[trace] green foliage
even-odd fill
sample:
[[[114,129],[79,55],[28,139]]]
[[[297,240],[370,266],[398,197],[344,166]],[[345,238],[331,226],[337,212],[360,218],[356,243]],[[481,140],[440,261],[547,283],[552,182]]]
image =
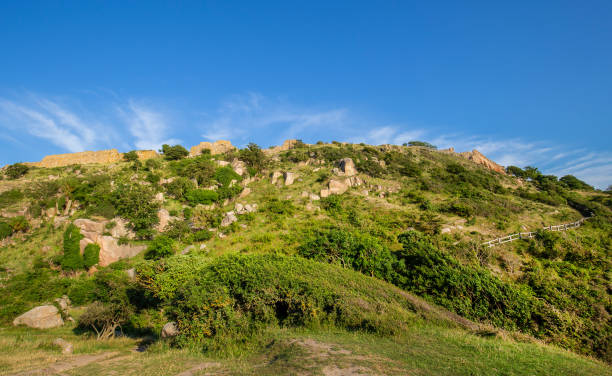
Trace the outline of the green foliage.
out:
[[[211,210],[205,209],[200,206],[196,206],[193,210],[192,220],[194,227],[201,229],[205,229],[217,227],[219,226],[222,220],[223,214],[220,209]]]
[[[161,179],[161,177],[157,174],[156,174],[149,172],[146,176],[146,181],[151,183],[155,185],[158,184]]]
[[[160,259],[175,254],[175,244],[173,239],[165,235],[159,235],[152,240],[148,247],[144,257],[148,260],[155,259]]]
[[[327,197],[321,198],[320,203],[322,208],[332,214],[338,213],[342,211],[342,205],[344,198],[342,195],[330,195]]]
[[[370,235],[359,232],[352,232],[345,229],[334,228],[327,230],[317,230],[307,233],[298,249],[298,254],[303,257],[351,268],[360,272],[385,280],[391,280],[393,259],[388,248],[381,244],[378,239]]]
[[[235,172],[231,167],[227,166],[223,167],[218,167],[214,173],[214,179],[222,185],[228,187],[233,179],[239,182],[242,180],[242,177]]]
[[[99,215],[111,220],[116,214],[116,210],[115,206],[116,198],[112,193],[111,180],[110,176],[104,174],[100,175],[91,175],[82,179],[78,179],[73,177],[65,178],[60,181],[61,190],[67,194],[70,199],[75,200],[82,204],[86,209],[87,214],[92,215]]]
[[[3,208],[8,207],[14,204],[15,204],[24,198],[24,196],[23,192],[17,189],[12,189],[7,191],[0,193],[0,208]]]
[[[169,146],[171,145],[164,144],[162,147],[161,152],[166,160],[179,160],[185,158],[189,153],[183,146],[179,145]]]
[[[431,144],[427,142],[421,141],[411,141],[406,145],[411,146],[417,146],[424,147],[432,149],[437,149],[437,146]]]
[[[372,159],[360,161],[356,162],[356,167],[359,172],[366,174],[373,177],[381,177],[385,174],[385,170],[379,163],[379,162]]]
[[[217,192],[212,190],[198,189],[194,189],[187,192],[185,196],[186,200],[192,205],[202,204],[205,205],[209,205],[219,199],[219,196]]]
[[[8,237],[12,235],[13,231],[12,227],[7,223],[3,222],[0,222],[0,240]]]
[[[268,163],[268,159],[261,149],[257,144],[253,143],[249,143],[246,148],[240,150],[238,156],[239,159],[244,162],[248,166],[255,169],[257,171],[261,171],[266,167]]]
[[[394,284],[425,297],[466,317],[479,320],[488,321],[500,328],[529,330],[532,322],[532,314],[536,307],[534,298],[524,289],[504,282],[493,276],[485,270],[462,265],[451,256],[435,248],[428,237],[416,231],[410,231],[401,235],[398,240],[403,244],[403,249],[394,253],[397,258],[395,267],[396,273]]]
[[[181,240],[185,239],[189,235],[191,231],[188,221],[178,220],[172,220],[168,225],[165,231],[164,230],[165,235],[171,238]]]
[[[63,245],[63,255],[60,262],[63,270],[74,271],[84,268],[84,262],[80,252],[80,240],[84,237],[80,232],[79,228],[72,224],[70,224],[64,232]]]
[[[10,179],[17,179],[23,176],[29,171],[30,167],[26,165],[19,163],[18,163],[11,165],[7,166],[4,172],[5,176],[6,176]]]
[[[570,189],[575,190],[585,190],[592,191],[594,188],[590,185],[572,175],[565,175],[558,180]]]
[[[145,166],[148,170],[152,170],[161,168],[162,166],[162,164],[158,159],[152,158],[145,160]]]
[[[222,186],[217,189],[218,199],[219,202],[226,199],[230,199],[238,195],[242,192],[243,188],[241,185],[236,184],[230,187],[228,186]]]
[[[506,172],[511,175],[513,175],[520,178],[526,178],[527,176],[525,171],[519,167],[515,166],[509,166],[507,167],[506,168]]]
[[[86,245],[84,249],[83,256],[83,261],[84,267],[88,269],[97,264],[98,264],[99,260],[100,246],[94,243],[91,243]]]
[[[211,259],[195,255],[176,257],[156,263],[141,264],[138,268],[139,280],[147,290],[161,301],[173,321],[177,322],[180,333],[174,343],[180,346],[197,346],[206,350],[218,350],[230,344],[243,343],[257,335],[263,328],[271,326],[292,327],[298,326],[315,327],[322,324],[333,325],[351,330],[360,330],[382,334],[399,333],[413,317],[410,305],[399,293],[384,283],[348,270],[300,258],[275,255],[235,255]]]
[[[212,232],[206,229],[205,229],[197,231],[193,235],[193,240],[197,242],[201,242],[210,240],[212,238],[213,234]]]
[[[133,162],[138,161],[139,158],[137,153],[133,150],[123,154],[123,160],[127,162]]]
[[[295,210],[295,206],[293,205],[292,201],[288,200],[280,200],[276,198],[271,198],[267,200],[266,209],[269,213],[280,215],[289,215],[293,214]]]
[[[18,232],[25,232],[29,230],[30,226],[30,225],[26,218],[22,216],[18,216],[16,217],[10,218],[8,223],[11,228],[13,233]]]
[[[166,192],[171,196],[178,200],[182,200],[186,198],[186,194],[190,191],[195,189],[195,185],[192,181],[184,177],[180,177],[175,179],[171,182],[165,184]]]
[[[130,228],[135,231],[138,236],[143,237],[150,237],[151,233],[152,227],[157,224],[159,220],[157,214],[160,204],[154,198],[154,192],[147,186],[135,184],[136,185],[121,185],[114,193],[114,201],[117,212],[121,217],[129,221]]]
[[[175,163],[174,168],[178,170],[178,175],[191,179],[195,179],[199,185],[209,185],[212,183],[212,179],[215,174],[215,166],[209,155],[203,155],[197,157],[185,160]]]

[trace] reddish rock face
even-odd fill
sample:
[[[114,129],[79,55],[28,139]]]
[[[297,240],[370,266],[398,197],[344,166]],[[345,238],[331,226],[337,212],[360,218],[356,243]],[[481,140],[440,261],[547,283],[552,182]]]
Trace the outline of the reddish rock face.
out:
[[[467,152],[459,153],[461,156],[478,164],[482,165],[487,168],[494,171],[498,172],[502,174],[506,174],[504,167],[490,160],[477,150],[475,149],[471,152]]]

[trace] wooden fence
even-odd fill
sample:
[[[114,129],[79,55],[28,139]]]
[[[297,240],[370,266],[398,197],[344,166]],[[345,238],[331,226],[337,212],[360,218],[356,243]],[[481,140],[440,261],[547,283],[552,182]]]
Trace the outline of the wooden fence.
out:
[[[521,233],[517,233],[502,237],[482,243],[483,246],[493,247],[493,246],[510,242],[521,239],[527,239],[535,237],[536,232],[525,232]],[[569,229],[576,228],[581,226],[585,220],[589,219],[591,217],[586,217],[572,223],[570,223],[552,226],[543,227],[542,230],[549,231],[565,231]]]

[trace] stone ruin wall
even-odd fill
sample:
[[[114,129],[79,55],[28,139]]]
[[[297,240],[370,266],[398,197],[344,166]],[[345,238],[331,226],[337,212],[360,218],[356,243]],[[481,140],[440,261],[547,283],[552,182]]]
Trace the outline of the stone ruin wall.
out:
[[[123,160],[123,153],[119,153],[116,149],[109,149],[111,150],[93,151],[88,151],[73,153],[69,153],[45,156],[40,162],[35,162],[23,163],[31,166],[49,168],[67,166],[77,164],[112,164]],[[143,160],[153,158],[158,156],[158,153],[153,150],[140,150],[136,152],[140,160]]]

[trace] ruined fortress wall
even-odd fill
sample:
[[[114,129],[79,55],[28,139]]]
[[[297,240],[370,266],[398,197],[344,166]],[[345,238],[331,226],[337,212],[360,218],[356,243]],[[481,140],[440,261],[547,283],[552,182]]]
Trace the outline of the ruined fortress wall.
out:
[[[189,154],[191,157],[196,156],[201,154],[202,150],[206,149],[210,150],[212,155],[226,153],[224,152],[230,151],[236,149],[236,147],[232,145],[230,141],[220,140],[213,143],[209,142],[203,142],[190,148],[190,152]]]
[[[123,154],[118,152],[117,149],[109,149],[111,150],[93,151],[88,151],[73,153],[69,153],[45,156],[40,162],[36,162],[24,163],[31,166],[49,168],[67,166],[77,164],[109,164],[118,162],[123,159]],[[141,160],[157,157],[159,155],[153,150],[141,150],[136,152]]]

